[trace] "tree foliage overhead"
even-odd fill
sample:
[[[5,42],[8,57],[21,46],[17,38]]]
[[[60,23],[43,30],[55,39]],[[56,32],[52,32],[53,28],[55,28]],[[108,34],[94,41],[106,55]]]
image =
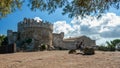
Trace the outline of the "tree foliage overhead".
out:
[[[20,0],[0,0],[0,18],[4,17],[8,14],[9,14],[17,9],[17,8],[20,9],[22,5],[22,1]]]
[[[39,9],[41,11],[48,11],[50,13],[54,12],[57,8],[61,8],[67,4],[68,4],[68,1],[66,0],[30,0],[28,6],[29,4],[30,9],[33,10]]]
[[[63,14],[68,14],[69,16],[70,17],[82,15],[80,16],[88,15],[92,15],[90,14],[94,15],[98,15],[105,12],[106,10],[110,10],[108,9],[113,6],[114,7],[117,9],[119,9],[120,5],[118,4],[120,4],[120,0],[73,0],[71,3],[66,5],[64,9],[63,7]]]
[[[29,0],[28,3],[29,4],[25,3],[27,5],[28,5],[31,10],[35,10],[39,9],[41,11],[48,11],[48,13],[53,13],[57,8],[61,8],[63,9],[63,13],[61,14],[65,15],[63,14],[68,14],[69,17],[77,16],[82,15],[80,16],[89,15],[99,15],[100,13],[104,13],[107,9],[108,11],[111,6],[117,8],[115,9],[119,9],[120,5],[120,0]],[[25,1],[21,0],[0,0],[0,18],[5,16],[10,13],[16,10],[16,8],[20,9],[20,8]]]

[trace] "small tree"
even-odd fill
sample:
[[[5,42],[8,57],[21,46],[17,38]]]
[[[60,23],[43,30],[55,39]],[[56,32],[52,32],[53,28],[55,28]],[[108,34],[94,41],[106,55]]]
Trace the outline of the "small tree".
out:
[[[120,43],[120,39],[115,39],[115,40],[108,42],[109,41],[106,42],[108,47],[109,51],[115,51],[115,48],[118,43]]]
[[[5,40],[6,36],[4,35],[0,35],[0,46],[1,46],[3,41]]]
[[[115,40],[108,42],[107,40],[106,43],[108,45],[104,46],[99,46],[99,48],[97,49],[104,51],[115,51],[117,49],[115,48],[118,43],[120,43],[120,39],[115,39]]]
[[[115,46],[116,46],[114,42],[113,41],[109,42],[108,41],[106,42],[107,44],[108,51],[115,51]]]
[[[1,45],[8,45],[8,39],[9,38],[5,37],[2,42]]]

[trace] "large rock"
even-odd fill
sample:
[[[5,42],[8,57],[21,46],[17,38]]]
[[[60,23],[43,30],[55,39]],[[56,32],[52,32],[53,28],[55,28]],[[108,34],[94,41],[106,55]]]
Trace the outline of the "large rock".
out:
[[[76,54],[76,50],[69,50],[69,52],[67,53],[72,54]]]
[[[83,54],[86,55],[91,55],[95,54],[95,50],[93,48],[89,48],[87,47],[83,49]]]

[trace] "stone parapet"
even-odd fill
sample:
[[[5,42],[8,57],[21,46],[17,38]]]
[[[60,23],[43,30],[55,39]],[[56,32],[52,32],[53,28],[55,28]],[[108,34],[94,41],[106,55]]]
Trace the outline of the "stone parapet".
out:
[[[18,23],[18,31],[21,30],[23,29],[21,28],[32,27],[30,28],[35,27],[39,27],[37,28],[41,27],[39,28],[45,28],[50,30],[53,31],[53,24],[49,23],[50,22],[39,21],[39,22],[33,19],[30,19],[24,18],[24,20]]]

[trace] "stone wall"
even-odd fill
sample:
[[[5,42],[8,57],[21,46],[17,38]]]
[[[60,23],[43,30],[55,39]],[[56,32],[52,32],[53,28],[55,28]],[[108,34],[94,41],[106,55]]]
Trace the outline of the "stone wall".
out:
[[[71,50],[72,49],[76,49],[75,41],[63,41],[64,46],[63,44],[62,48]]]
[[[77,38],[76,37],[76,41],[81,42],[83,42],[84,46],[95,46],[96,45],[95,40],[93,40],[86,36],[82,36]]]
[[[53,31],[53,24],[48,23],[50,22],[45,22],[41,21],[37,22],[36,20],[32,19],[30,19],[24,18],[24,20],[18,23],[18,32],[13,32],[12,30],[8,30],[7,33],[9,44],[16,43],[16,42],[22,46],[22,42],[23,42],[27,39],[32,39],[32,44],[34,47],[34,49],[36,49],[42,44],[49,45],[50,47],[54,46],[56,48],[71,49],[76,49],[76,44],[81,42],[82,41],[84,42],[82,43],[86,46],[94,46],[96,45],[95,40],[91,40],[91,39],[85,36],[76,37],[72,38],[63,39],[64,37],[64,33],[62,32],[58,34],[56,33],[52,33]]]
[[[60,48],[59,47],[62,49],[76,49],[76,45],[82,43],[80,42],[84,43],[81,45],[87,46],[91,46],[89,47],[94,46],[96,45],[95,40],[90,39],[89,37],[83,36],[71,38],[63,39],[64,36],[60,33],[61,34],[53,34],[53,46]]]
[[[35,49],[37,49],[41,44],[50,45],[48,46],[52,47],[52,40],[53,36],[52,38],[53,34],[52,36],[53,28],[53,24],[52,24],[48,22],[39,21],[39,22],[33,19],[28,19],[30,18],[26,19],[28,18],[24,18],[24,20],[19,22],[18,25],[18,32],[13,32],[12,30],[8,30],[7,33],[9,44],[16,43],[17,43],[22,46],[24,46],[26,39],[32,39],[33,44],[34,48]]]
[[[25,30],[23,29],[28,27],[31,28],[37,27],[40,28],[45,28],[53,31],[53,24],[49,23],[50,22],[45,22],[41,21],[37,22],[36,20],[32,19],[30,19],[24,18],[24,20],[19,22],[18,25],[18,32]]]
[[[10,44],[15,43],[18,38],[18,33],[16,32],[11,31],[13,30],[8,30],[7,33],[8,40],[8,44]]]
[[[0,48],[0,54],[3,53],[15,53],[16,51],[16,44],[14,42],[13,44],[5,45],[1,45]]]
[[[96,44],[95,40],[93,40],[86,36],[79,36],[81,37],[77,37],[64,39],[64,41],[67,41],[69,43],[65,44],[66,48],[73,49],[75,49],[77,44],[80,45],[80,44],[83,45],[85,47],[91,47],[96,46]],[[81,43],[82,41],[82,44]]]
[[[61,34],[53,33],[53,41],[52,39],[53,43],[53,46],[57,48],[60,48],[64,46],[63,41],[64,33],[63,32],[59,33]]]
[[[20,41],[24,41],[25,39],[29,39],[29,38],[34,40],[34,48],[37,49],[41,44],[45,44],[51,46],[52,46],[52,40],[53,36],[52,38],[53,25],[49,23],[46,22],[45,24],[43,21],[40,21],[38,22],[33,19],[26,19],[26,17],[23,21],[18,24],[18,31],[20,34]]]

